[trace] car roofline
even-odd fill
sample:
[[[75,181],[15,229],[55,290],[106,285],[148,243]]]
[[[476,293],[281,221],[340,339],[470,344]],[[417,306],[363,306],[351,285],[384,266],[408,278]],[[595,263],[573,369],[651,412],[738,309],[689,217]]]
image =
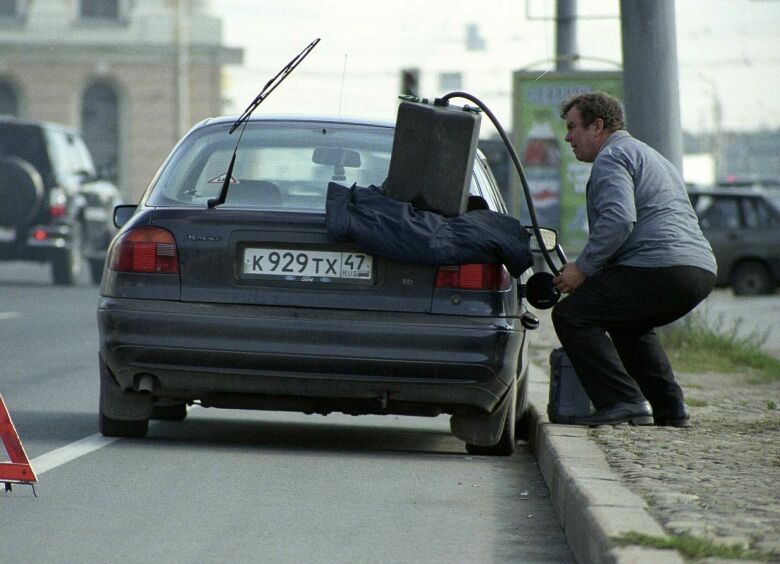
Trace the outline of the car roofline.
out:
[[[689,194],[704,195],[737,196],[755,197],[765,195],[767,194],[766,190],[758,187],[730,188],[723,187],[701,186],[697,186],[693,187],[689,187],[687,190]]]
[[[25,118],[7,115],[0,115],[0,125],[5,124],[21,125],[61,130],[73,134],[82,135],[78,128],[65,124],[29,118]]]
[[[272,122],[305,122],[330,123],[344,125],[363,125],[379,127],[387,127],[392,128],[396,126],[394,122],[372,118],[350,117],[326,115],[290,114],[266,114],[258,116],[251,116],[248,121],[251,123]],[[200,126],[220,124],[232,124],[240,117],[236,115],[223,115],[221,116],[209,117],[200,122],[196,127]]]

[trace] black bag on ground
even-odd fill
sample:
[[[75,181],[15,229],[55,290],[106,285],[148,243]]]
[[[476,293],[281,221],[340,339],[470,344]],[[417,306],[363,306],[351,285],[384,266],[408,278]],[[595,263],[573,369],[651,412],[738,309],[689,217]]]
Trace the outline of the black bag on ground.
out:
[[[554,423],[569,424],[574,423],[577,418],[590,414],[592,409],[592,405],[564,349],[560,347],[553,350],[550,355],[550,378],[549,401],[547,411],[550,422]]]

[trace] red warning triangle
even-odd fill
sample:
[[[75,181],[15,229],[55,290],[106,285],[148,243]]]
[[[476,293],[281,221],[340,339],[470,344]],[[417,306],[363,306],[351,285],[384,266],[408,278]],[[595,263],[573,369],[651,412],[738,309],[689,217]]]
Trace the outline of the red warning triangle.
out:
[[[28,483],[37,482],[37,478],[31,466],[9,414],[1,394],[0,395],[0,437],[10,458],[10,462],[0,462],[0,482],[9,482]]]

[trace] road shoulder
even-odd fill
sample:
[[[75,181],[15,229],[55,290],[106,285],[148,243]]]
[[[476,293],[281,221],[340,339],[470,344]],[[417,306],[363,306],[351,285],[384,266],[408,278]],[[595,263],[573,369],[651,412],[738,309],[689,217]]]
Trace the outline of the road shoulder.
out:
[[[665,536],[664,530],[648,512],[646,502],[628,489],[613,471],[600,447],[588,435],[588,429],[581,427],[551,424],[546,414],[548,398],[549,378],[541,368],[531,363],[529,374],[530,443],[550,492],[554,510],[566,536],[567,541],[578,563],[603,562],[619,564],[634,562],[652,562],[660,564],[684,563],[683,558],[675,550],[659,550],[636,546],[614,547],[611,541],[625,533],[634,532],[654,536]]]

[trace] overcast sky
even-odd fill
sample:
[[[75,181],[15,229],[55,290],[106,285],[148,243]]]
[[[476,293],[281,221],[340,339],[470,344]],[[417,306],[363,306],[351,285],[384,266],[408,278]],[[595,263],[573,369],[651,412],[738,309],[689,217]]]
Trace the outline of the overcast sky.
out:
[[[240,112],[254,97],[266,81],[317,36],[322,42],[258,110],[267,113],[297,113],[340,114],[394,120],[401,67],[421,67],[421,93],[431,98],[444,93],[438,80],[441,72],[462,72],[462,88],[486,101],[507,128],[511,127],[511,72],[516,69],[548,71],[555,51],[554,0],[443,0],[376,2],[369,0],[210,0],[211,11],[222,19],[224,44],[245,49],[244,65],[232,67],[226,72],[226,97],[232,102],[228,110]],[[717,104],[722,108],[722,130],[780,129],[780,0],[676,0],[676,13],[682,124],[686,132],[713,131]],[[619,0],[580,0],[577,36],[582,68],[615,70],[621,62]],[[467,24],[474,24],[486,48],[480,51],[465,50]]]

